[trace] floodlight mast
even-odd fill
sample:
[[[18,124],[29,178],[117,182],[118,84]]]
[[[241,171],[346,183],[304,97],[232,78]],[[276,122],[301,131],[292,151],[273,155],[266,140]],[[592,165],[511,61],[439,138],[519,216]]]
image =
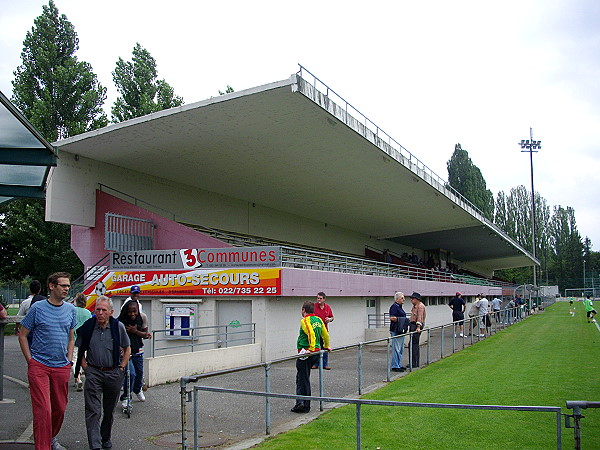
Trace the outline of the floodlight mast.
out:
[[[528,152],[530,156],[531,184],[531,206],[532,228],[532,253],[534,258],[536,258],[536,224],[535,201],[534,179],[533,174],[533,153],[537,153],[537,149],[541,149],[541,141],[534,141],[532,129],[530,126],[530,140],[521,140],[520,145],[523,150],[520,152]],[[533,269],[533,286],[536,288],[537,284],[536,267],[534,262]]]

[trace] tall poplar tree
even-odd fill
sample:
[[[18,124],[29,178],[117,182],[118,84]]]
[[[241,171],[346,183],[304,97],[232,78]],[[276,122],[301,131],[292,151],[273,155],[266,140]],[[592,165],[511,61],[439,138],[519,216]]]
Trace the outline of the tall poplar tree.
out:
[[[43,7],[43,13],[35,19],[33,28],[26,34],[21,55],[22,63],[14,73],[12,101],[38,130],[50,142],[102,127],[107,124],[107,118],[102,106],[106,98],[106,90],[98,81],[89,63],[78,60],[75,54],[79,47],[79,41],[73,25],[64,14],[60,16],[53,0]]]
[[[467,151],[463,149],[460,144],[456,144],[453,155],[447,163],[448,177],[449,184],[482,211],[483,215],[489,220],[493,220],[494,212],[494,200],[492,192],[487,188],[485,180],[480,170],[472,161],[469,156]]]
[[[563,208],[561,205],[554,207],[551,224],[551,232],[553,248],[550,266],[550,272],[562,290],[566,287],[580,287],[583,276],[583,254],[584,248],[581,237],[578,231],[575,218],[574,209],[570,207]]]
[[[121,58],[117,61],[115,70],[112,72],[113,80],[120,95],[115,102],[111,110],[112,121],[116,123],[162,110],[182,105],[184,100],[174,94],[174,90],[164,79],[158,80],[157,76],[156,61],[149,52],[137,42],[133,52],[132,61],[125,61]]]
[[[495,207],[494,220],[495,224],[499,226],[502,230],[506,232],[507,226],[507,217],[506,200],[506,196],[504,192],[500,191],[497,195],[495,203]]]

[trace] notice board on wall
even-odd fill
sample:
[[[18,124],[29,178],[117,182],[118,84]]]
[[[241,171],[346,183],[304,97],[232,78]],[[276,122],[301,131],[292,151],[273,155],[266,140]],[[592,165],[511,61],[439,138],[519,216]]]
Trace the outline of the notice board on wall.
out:
[[[193,304],[168,304],[164,306],[165,330],[165,337],[192,337],[192,330],[195,326],[195,318],[197,305]]]

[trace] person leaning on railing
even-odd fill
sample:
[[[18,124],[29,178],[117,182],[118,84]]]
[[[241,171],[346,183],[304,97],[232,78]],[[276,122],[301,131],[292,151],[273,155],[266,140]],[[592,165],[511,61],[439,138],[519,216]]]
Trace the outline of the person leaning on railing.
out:
[[[409,331],[414,332],[411,336],[411,347],[412,359],[411,363],[412,367],[419,367],[420,359],[420,354],[419,343],[421,332],[425,325],[426,313],[425,305],[421,301],[421,295],[414,291],[410,298],[413,305],[410,318]]]

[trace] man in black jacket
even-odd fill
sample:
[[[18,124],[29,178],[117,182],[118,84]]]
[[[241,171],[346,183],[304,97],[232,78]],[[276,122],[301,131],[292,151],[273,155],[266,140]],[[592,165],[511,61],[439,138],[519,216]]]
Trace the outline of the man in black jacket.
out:
[[[459,322],[460,337],[464,337],[464,315],[466,304],[460,292],[456,292],[456,296],[450,301],[449,306],[452,310],[452,319],[454,323]],[[453,336],[456,337],[456,332]]]

